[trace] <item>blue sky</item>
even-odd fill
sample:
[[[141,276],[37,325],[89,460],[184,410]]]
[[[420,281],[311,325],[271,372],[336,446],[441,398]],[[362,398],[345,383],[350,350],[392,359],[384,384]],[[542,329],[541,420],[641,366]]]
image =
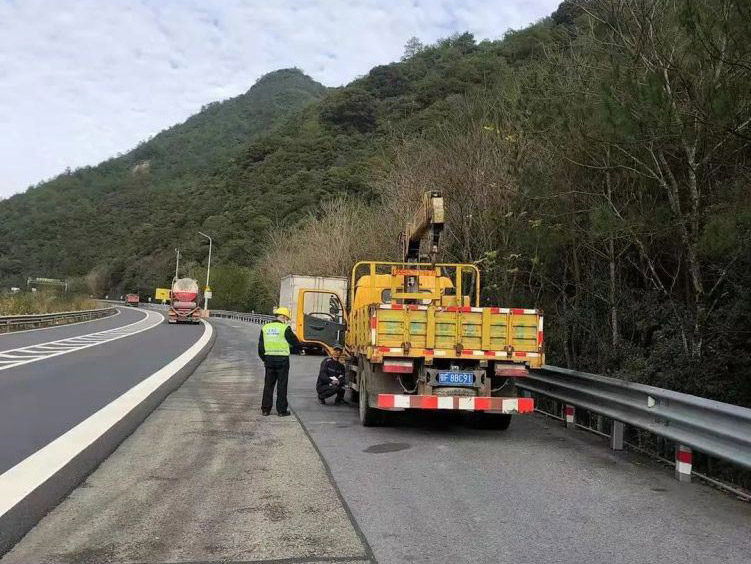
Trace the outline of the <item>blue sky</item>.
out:
[[[94,164],[131,148],[140,141],[194,114],[205,104],[243,93],[262,75],[275,69],[296,66],[327,86],[343,85],[377,65],[400,59],[406,40],[415,35],[427,44],[457,32],[471,31],[479,39],[501,37],[505,31],[523,27],[553,12],[560,0],[411,0],[117,0],[0,0],[0,199],[70,168]]]

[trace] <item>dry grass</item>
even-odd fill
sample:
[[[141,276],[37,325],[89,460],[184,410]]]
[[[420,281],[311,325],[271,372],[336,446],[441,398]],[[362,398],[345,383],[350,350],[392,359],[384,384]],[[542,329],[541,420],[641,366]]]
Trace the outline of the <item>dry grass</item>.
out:
[[[281,233],[271,232],[269,250],[262,260],[259,269],[262,286],[268,296],[278,296],[280,282],[283,277],[290,274],[300,274],[316,276],[349,276],[351,268],[357,261],[368,259],[387,260],[397,258],[399,226],[393,217],[382,215],[380,208],[371,207],[350,198],[341,198],[323,204],[318,216],[311,216],[296,228]],[[387,252],[390,247],[393,253]]]
[[[93,300],[80,296],[62,296],[52,293],[37,292],[39,293],[24,292],[16,294],[0,294],[0,315],[18,315],[48,313],[94,309],[98,306]]]

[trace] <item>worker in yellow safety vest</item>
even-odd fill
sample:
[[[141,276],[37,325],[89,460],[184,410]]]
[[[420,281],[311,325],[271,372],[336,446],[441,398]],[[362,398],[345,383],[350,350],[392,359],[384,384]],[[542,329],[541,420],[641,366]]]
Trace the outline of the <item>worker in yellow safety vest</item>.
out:
[[[276,408],[279,416],[289,416],[287,393],[289,370],[289,355],[299,346],[300,342],[289,325],[290,318],[291,318],[289,309],[285,307],[278,307],[273,312],[276,316],[276,320],[266,324],[262,327],[258,344],[258,354],[265,366],[265,380],[261,407],[262,415],[266,416],[270,414],[272,406],[274,387],[278,385],[277,390]]]

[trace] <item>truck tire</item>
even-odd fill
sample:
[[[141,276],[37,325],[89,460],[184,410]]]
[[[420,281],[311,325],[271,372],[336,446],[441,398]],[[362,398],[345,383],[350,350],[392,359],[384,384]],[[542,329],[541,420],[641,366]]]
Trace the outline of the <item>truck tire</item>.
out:
[[[478,429],[507,430],[511,423],[512,415],[508,414],[475,412],[470,415],[470,422],[471,426]]]
[[[381,411],[369,406],[369,394],[367,389],[368,381],[368,376],[371,372],[370,363],[366,360],[363,364],[365,369],[361,376],[359,384],[360,389],[358,394],[359,416],[361,424],[366,427],[381,425]]]

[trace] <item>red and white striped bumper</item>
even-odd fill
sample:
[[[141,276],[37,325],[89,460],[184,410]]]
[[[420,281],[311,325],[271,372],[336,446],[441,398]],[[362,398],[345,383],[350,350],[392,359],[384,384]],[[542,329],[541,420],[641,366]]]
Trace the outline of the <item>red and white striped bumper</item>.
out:
[[[530,398],[471,397],[419,395],[393,394],[379,394],[376,407],[383,409],[403,408],[418,409],[438,409],[476,411],[489,411],[512,414],[530,413],[534,411],[534,400]]]

